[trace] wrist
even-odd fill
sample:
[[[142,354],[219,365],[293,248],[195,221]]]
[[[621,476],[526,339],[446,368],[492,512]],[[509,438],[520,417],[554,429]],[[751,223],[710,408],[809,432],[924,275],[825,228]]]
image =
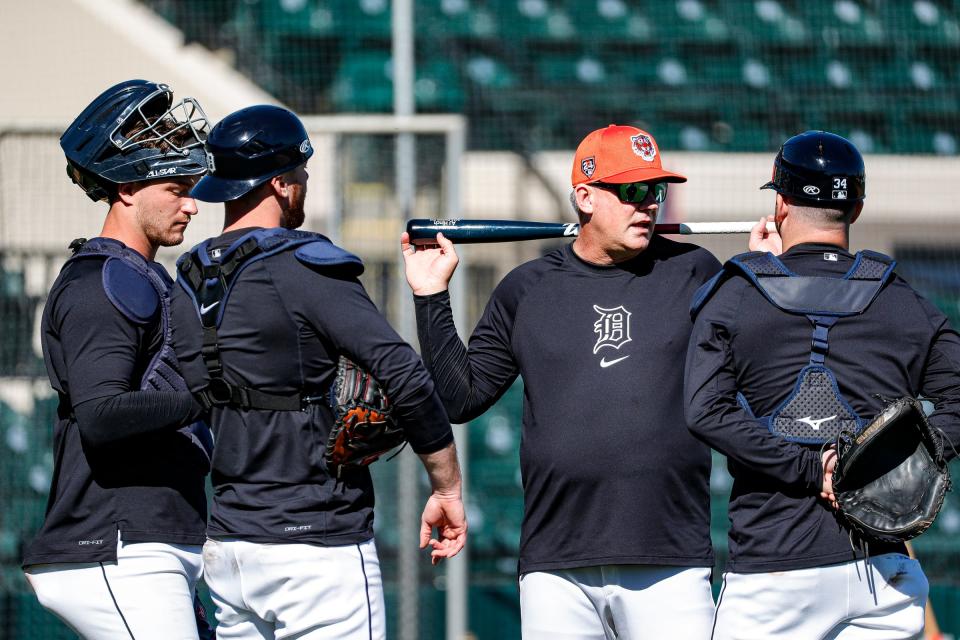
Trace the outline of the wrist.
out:
[[[444,477],[432,479],[431,488],[432,495],[440,499],[460,499],[462,494],[462,482],[459,471],[448,474]]]
[[[457,487],[441,489],[434,489],[431,495],[441,501],[457,501],[462,499],[462,495],[460,485],[455,486]]]
[[[413,288],[414,295],[419,296],[428,296],[447,291],[448,287],[446,283],[441,284],[437,284]]]
[[[431,484],[431,491],[433,495],[443,498],[460,498],[462,491],[462,482],[458,469],[456,472],[448,474],[442,478],[433,478]]]

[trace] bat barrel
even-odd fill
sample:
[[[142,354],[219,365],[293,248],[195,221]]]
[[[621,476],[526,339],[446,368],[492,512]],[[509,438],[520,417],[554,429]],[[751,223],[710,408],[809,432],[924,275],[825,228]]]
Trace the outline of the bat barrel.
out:
[[[406,229],[413,244],[434,244],[437,233],[443,233],[445,237],[455,243],[482,243],[516,241],[553,238],[574,237],[579,233],[579,225],[575,223],[549,223],[512,220],[447,220],[413,219],[408,221]]]

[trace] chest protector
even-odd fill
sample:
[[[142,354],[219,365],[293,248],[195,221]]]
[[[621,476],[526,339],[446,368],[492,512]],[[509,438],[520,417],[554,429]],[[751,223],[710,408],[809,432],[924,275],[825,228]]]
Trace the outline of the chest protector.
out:
[[[892,278],[895,262],[890,257],[872,251],[862,251],[857,254],[853,265],[843,277],[801,276],[792,272],[774,254],[757,252],[744,253],[731,258],[720,272],[697,292],[692,307],[694,317],[725,279],[733,275],[742,275],[776,308],[787,313],[806,316],[812,325],[812,332],[809,362],[798,373],[793,391],[770,415],[757,418],[774,434],[794,443],[821,444],[835,440],[841,431],[859,432],[865,423],[840,393],[835,376],[827,364],[830,330],[838,320],[861,313],[870,306],[882,288]],[[737,393],[738,401],[751,417],[755,416],[742,393]]]
[[[295,250],[295,256],[301,262],[312,266],[348,267],[353,275],[360,275],[364,268],[358,257],[338,247],[320,234],[280,228],[254,230],[242,236],[225,249],[211,249],[209,239],[199,244],[177,261],[178,282],[190,297],[199,316],[203,330],[202,357],[210,376],[210,385],[200,394],[209,406],[229,405],[242,408],[281,411],[302,411],[307,405],[328,400],[325,393],[311,394],[305,390],[290,394],[271,393],[227,381],[224,377],[217,333],[232,290],[241,272],[257,261],[287,250]]]
[[[75,240],[70,246],[74,253],[66,264],[77,260],[93,258],[105,259],[102,272],[102,281],[106,296],[122,314],[134,323],[140,325],[148,323],[159,310],[161,346],[151,358],[140,380],[140,390],[152,390],[166,392],[186,392],[188,388],[180,372],[178,360],[172,346],[172,329],[170,323],[170,288],[173,282],[166,273],[152,267],[141,254],[127,247],[120,242],[109,238],[95,238],[88,241],[83,239]],[[213,440],[209,429],[204,422],[198,422],[183,428],[179,431],[201,449],[209,461],[212,454]]]

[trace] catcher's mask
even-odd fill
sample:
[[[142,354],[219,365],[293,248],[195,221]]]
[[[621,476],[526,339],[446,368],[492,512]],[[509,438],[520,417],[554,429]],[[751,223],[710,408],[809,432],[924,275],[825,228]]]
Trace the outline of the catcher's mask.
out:
[[[209,125],[205,114],[196,99],[187,97],[174,104],[172,91],[167,85],[143,80],[129,80],[109,88],[89,104],[60,137],[60,144],[67,158],[67,174],[93,201],[108,200],[113,185],[125,183],[204,174],[208,168],[202,146]]]

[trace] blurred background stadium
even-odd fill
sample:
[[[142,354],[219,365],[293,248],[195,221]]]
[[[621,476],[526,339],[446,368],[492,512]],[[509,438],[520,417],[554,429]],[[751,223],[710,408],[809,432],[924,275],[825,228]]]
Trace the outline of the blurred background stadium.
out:
[[[37,605],[19,570],[20,550],[42,520],[52,464],[49,436],[56,407],[44,373],[37,332],[44,297],[72,238],[97,234],[104,209],[87,201],[65,176],[57,136],[90,99],[114,82],[137,77],[166,82],[179,94],[196,96],[214,122],[234,109],[260,102],[282,103],[305,117],[315,145],[306,228],[328,234],[366,259],[365,286],[400,331],[413,339],[412,310],[398,261],[397,239],[405,217],[474,217],[572,221],[567,198],[572,151],[585,133],[612,122],[641,126],[658,138],[668,168],[688,174],[690,183],[671,190],[665,220],[752,220],[772,210],[773,196],[756,188],[768,178],[774,153],[784,138],[809,128],[826,128],[851,138],[867,156],[868,190],[865,213],[853,229],[853,249],[872,248],[895,255],[903,275],[960,325],[960,207],[955,192],[960,179],[960,0],[142,0],[0,0],[0,77],[4,77],[0,118],[0,638],[45,639],[74,637]],[[413,550],[416,520],[427,486],[409,453],[378,466],[378,541],[386,579],[390,638],[519,638],[516,557],[523,508],[517,459],[522,384],[518,381],[496,407],[457,433],[469,466],[469,556],[440,571]],[[931,581],[931,598],[943,630],[960,636],[960,500],[953,494],[935,526],[914,545]],[[554,245],[542,242],[465,248],[455,290],[462,332],[469,332],[493,286],[507,270]],[[722,569],[726,545],[726,501],[731,482],[717,456],[713,478],[713,536]],[[218,232],[221,211],[204,205],[187,234],[187,245]],[[696,239],[723,259],[745,247],[746,237]],[[160,255],[169,265],[179,253],[171,248]]]

